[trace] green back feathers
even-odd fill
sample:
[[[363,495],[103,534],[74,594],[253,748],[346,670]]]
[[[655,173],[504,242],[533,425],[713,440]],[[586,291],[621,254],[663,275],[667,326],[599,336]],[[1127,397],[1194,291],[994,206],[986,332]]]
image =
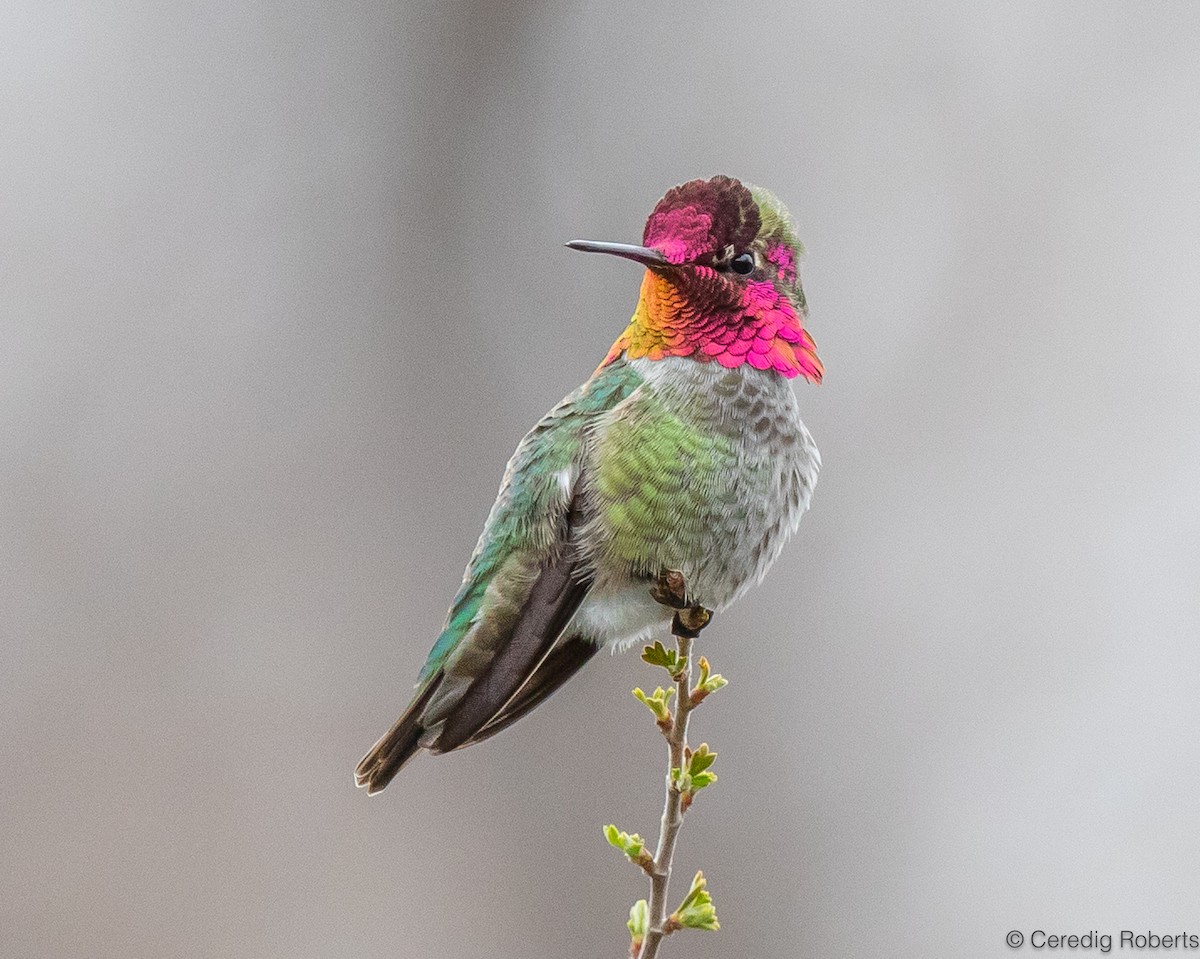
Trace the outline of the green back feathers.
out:
[[[520,443],[508,465],[498,495],[449,612],[444,628],[431,650],[419,679],[425,681],[444,666],[477,620],[486,601],[514,598],[536,578],[537,571],[556,546],[555,537],[570,504],[570,490],[564,489],[561,475],[566,471],[578,471],[592,423],[601,414],[617,405],[641,384],[641,378],[623,362],[607,365],[543,417]]]

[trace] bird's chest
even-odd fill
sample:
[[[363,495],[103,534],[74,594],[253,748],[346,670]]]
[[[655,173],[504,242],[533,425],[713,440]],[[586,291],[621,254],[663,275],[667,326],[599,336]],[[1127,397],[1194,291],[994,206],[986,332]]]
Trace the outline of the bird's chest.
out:
[[[790,385],[783,378],[746,367],[728,371],[717,364],[676,359],[638,362],[646,386],[615,410],[597,439],[594,493],[597,510],[596,545],[601,568],[617,575],[656,575],[664,568],[682,569],[692,595],[709,607],[722,608],[766,572],[806,508],[820,459],[801,421]]]

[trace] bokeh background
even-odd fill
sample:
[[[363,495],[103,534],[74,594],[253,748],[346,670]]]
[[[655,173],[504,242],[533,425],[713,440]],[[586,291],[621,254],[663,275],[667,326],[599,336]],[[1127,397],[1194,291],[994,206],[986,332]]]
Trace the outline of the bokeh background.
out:
[[[667,943],[668,956],[1008,956],[1007,931],[1200,931],[1200,60],[1200,6],[1193,2],[653,4],[312,2],[15,2],[0,10],[0,955],[23,958],[620,957],[627,910],[644,883],[601,839],[603,823],[656,833],[662,745],[628,688],[654,679],[634,655],[601,658],[546,707],[486,746],[414,765],[377,799],[352,788],[353,765],[403,707],[517,439],[540,414],[590,373],[633,310],[638,268],[564,250],[570,237],[636,240],[652,203],[674,182],[724,171],[770,187],[790,204],[810,251],[803,270],[827,382],[796,389],[826,462],[810,516],[766,583],[704,634],[703,648],[733,683],[697,716],[695,734],[720,750],[720,784],[700,798],[682,836],[676,891],[699,865],[710,878],[724,929]]]

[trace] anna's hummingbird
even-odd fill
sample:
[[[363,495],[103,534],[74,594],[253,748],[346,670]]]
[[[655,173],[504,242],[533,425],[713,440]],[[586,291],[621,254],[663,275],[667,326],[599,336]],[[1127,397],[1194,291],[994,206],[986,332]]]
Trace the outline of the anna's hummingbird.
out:
[[[790,378],[820,382],[823,369],[805,325],[807,309],[796,266],[802,249],[787,211],[771,192],[720,175],[675,186],[657,204],[644,227],[643,246],[572,240],[570,248],[625,257],[647,267],[633,318],[592,376],[541,419],[518,445],[440,635],[429,653],[410,706],[356,767],[356,782],[372,793],[382,790],[416,751],[445,752],[486,739],[537,706],[605,645],[623,646],[668,636],[673,611],[651,598],[650,588],[666,570],[682,571],[689,603],[720,612],[765,575],[808,506],[821,460],[800,417]]]

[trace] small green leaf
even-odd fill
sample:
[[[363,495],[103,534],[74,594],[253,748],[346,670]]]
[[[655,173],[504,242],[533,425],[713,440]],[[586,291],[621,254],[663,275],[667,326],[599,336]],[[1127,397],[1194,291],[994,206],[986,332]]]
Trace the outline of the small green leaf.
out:
[[[693,777],[707,769],[711,766],[717,757],[717,753],[711,751],[706,743],[702,743],[690,756],[688,767],[689,772]]]
[[[707,890],[707,884],[702,871],[698,871],[695,876],[690,891],[670,919],[683,927],[709,930],[714,931],[720,929],[712,899]]]
[[[707,693],[713,692],[728,685],[728,680],[724,678],[721,674],[713,674],[709,679],[708,677],[701,688]]]
[[[654,665],[668,668],[668,664],[673,662],[677,655],[674,651],[668,651],[660,641],[656,641],[653,645],[644,647],[641,658],[650,665]]]
[[[650,709],[660,724],[669,719],[669,710],[668,705],[670,698],[674,693],[674,689],[665,689],[657,686],[654,693],[648,695],[640,687],[634,689],[631,694]]]
[[[604,833],[608,842],[613,846],[623,852],[631,861],[638,863],[644,851],[644,840],[636,833],[632,835],[620,830],[613,823],[604,827]]]
[[[691,776],[691,787],[690,792],[694,793],[716,782],[718,777],[714,773],[702,772]]]
[[[678,651],[665,648],[661,642],[657,641],[652,645],[644,647],[641,658],[650,665],[663,667],[675,679],[682,675],[686,667],[687,661],[685,657],[681,657]]]
[[[708,770],[715,760],[717,754],[709,750],[707,744],[701,744],[695,751],[688,754],[686,768],[672,767],[670,775],[670,780],[674,789],[685,795],[685,808],[689,805],[695,793],[717,781],[717,775]]]
[[[634,943],[639,946],[644,939],[648,928],[648,902],[644,899],[640,899],[631,907],[627,927]]]
[[[710,667],[706,657],[701,657],[699,661],[699,678],[697,684],[691,691],[691,697],[693,705],[697,705],[710,694],[728,684],[726,679],[718,674],[710,674]]]
[[[618,829],[615,825],[610,824],[604,827],[604,833],[608,842],[623,853],[629,861],[640,868],[649,875],[653,875],[654,865],[654,858],[646,848],[644,840],[637,834],[629,834]]]

